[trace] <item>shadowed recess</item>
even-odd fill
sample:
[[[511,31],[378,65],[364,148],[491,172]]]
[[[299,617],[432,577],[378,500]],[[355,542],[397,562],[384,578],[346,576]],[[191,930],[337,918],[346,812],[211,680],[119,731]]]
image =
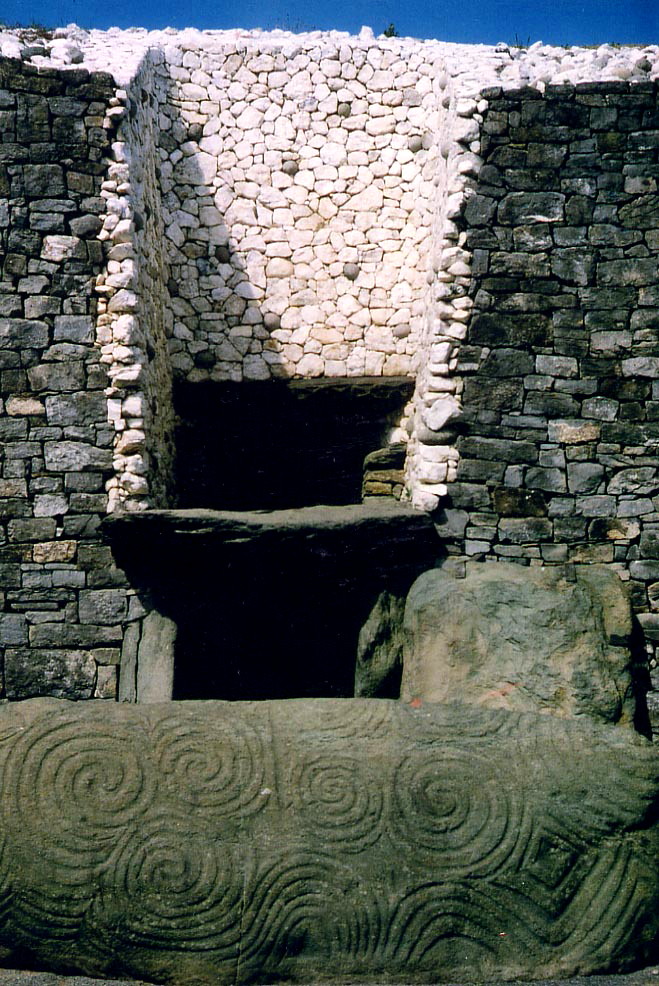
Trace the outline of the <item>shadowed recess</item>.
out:
[[[362,466],[365,455],[387,444],[388,432],[399,423],[404,406],[413,394],[414,381],[406,378],[339,379],[193,384],[178,383],[174,392],[175,409],[178,416],[176,480],[177,505],[182,508],[203,507],[234,510],[278,509],[326,504],[356,504],[361,498]]]

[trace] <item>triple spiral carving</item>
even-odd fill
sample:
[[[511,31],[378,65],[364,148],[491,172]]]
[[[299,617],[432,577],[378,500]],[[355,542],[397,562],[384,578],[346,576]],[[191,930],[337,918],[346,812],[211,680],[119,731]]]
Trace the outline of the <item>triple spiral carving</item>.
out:
[[[122,964],[117,942],[136,956],[133,976],[171,968],[180,979],[202,967],[238,983],[266,977],[313,976],[319,962],[362,978],[384,973],[434,975],[439,964],[450,969],[464,957],[485,970],[506,964],[512,938],[522,971],[527,952],[597,959],[612,942],[621,951],[644,930],[656,864],[651,840],[645,856],[623,842],[611,849],[611,832],[654,815],[657,763],[646,750],[616,740],[597,748],[607,776],[623,776],[633,755],[638,767],[628,795],[591,783],[592,833],[577,830],[582,811],[571,793],[570,816],[554,793],[561,774],[555,762],[560,752],[565,790],[573,791],[570,755],[583,756],[584,744],[579,725],[543,722],[532,741],[511,728],[508,714],[404,709],[390,704],[330,703],[277,703],[277,708],[232,705],[79,711],[54,702],[46,715],[29,715],[0,742],[3,825],[0,835],[0,943],[83,955],[93,969],[113,971]],[[599,921],[590,914],[595,900]],[[603,833],[608,848],[597,847]]]

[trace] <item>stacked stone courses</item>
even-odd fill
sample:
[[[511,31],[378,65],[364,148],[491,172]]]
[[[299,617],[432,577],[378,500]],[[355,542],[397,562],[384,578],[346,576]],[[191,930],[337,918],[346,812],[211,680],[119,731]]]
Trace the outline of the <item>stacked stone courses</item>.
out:
[[[48,41],[0,31],[0,643],[3,696],[116,697],[119,666],[135,669],[151,604],[116,567],[100,526],[107,512],[174,506],[174,389],[180,385],[314,378],[413,378],[415,394],[366,468],[364,494],[401,496],[434,516],[456,571],[466,558],[536,565],[572,562],[609,563],[629,582],[648,648],[659,635],[659,189],[659,49],[468,46],[340,33],[83,31],[70,26]],[[125,673],[120,695],[135,694]]]
[[[114,600],[112,590],[102,589],[105,557],[99,556],[98,527],[108,507],[105,483],[111,473],[113,432],[107,421],[106,379],[96,341],[94,280],[105,258],[98,239],[105,204],[100,194],[112,124],[107,114],[115,89],[111,76],[77,69],[64,74],[51,69],[40,70],[13,60],[1,60],[0,65],[0,360],[2,457],[0,471],[0,592],[4,609],[0,618],[0,645],[4,654],[4,692],[10,699],[45,690],[80,698],[113,693],[126,600]]]
[[[462,224],[473,256],[471,293],[475,305],[457,367],[462,380],[463,422],[456,444],[461,458],[446,519],[454,534],[452,549],[467,557],[512,559],[528,564],[567,562],[611,564],[629,583],[649,647],[657,637],[658,555],[659,340],[659,195],[659,114],[656,85],[620,83],[547,86],[543,95],[531,89],[485,91],[488,107],[483,123],[482,164],[476,190],[464,210]]]

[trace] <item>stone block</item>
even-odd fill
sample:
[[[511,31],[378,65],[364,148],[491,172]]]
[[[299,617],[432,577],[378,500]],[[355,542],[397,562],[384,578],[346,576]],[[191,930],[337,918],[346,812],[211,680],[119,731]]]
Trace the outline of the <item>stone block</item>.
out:
[[[533,357],[523,350],[506,348],[505,346],[491,350],[478,372],[482,375],[493,377],[509,377],[513,376],[520,377],[533,373]]]
[[[20,646],[28,643],[28,635],[26,619],[24,615],[19,613],[0,613],[0,646],[5,647]]]
[[[100,392],[82,392],[77,393],[52,395],[46,398],[45,404],[48,423],[52,425],[76,425],[105,422],[107,417],[107,400],[104,394]]]
[[[374,607],[359,634],[357,650],[354,693],[356,697],[383,698],[398,697],[403,664],[403,617],[406,598],[384,591],[378,598]]]
[[[6,805],[1,857],[5,915],[0,940],[8,964],[27,949],[39,967],[62,966],[62,940],[66,940],[66,971],[174,982],[310,982],[381,981],[384,972],[399,982],[560,978],[648,960],[659,921],[656,814],[657,754],[650,744],[612,726],[490,709],[354,699],[251,703],[190,703],[136,708],[111,702],[76,703],[39,699],[3,708],[0,759]]]
[[[635,258],[600,262],[597,266],[597,275],[599,283],[603,285],[622,285],[645,286],[652,285],[656,282],[657,272],[657,259]]]
[[[654,561],[644,560],[642,561],[632,561],[629,567],[631,578],[648,581],[659,580],[659,561]]]
[[[111,450],[100,449],[82,442],[66,441],[60,442],[46,442],[44,446],[44,456],[47,469],[53,471],[75,471],[89,469],[95,469],[106,470],[111,468],[112,458]]]
[[[37,542],[46,540],[50,540],[54,537],[56,529],[56,521],[54,518],[44,517],[39,518],[14,519],[9,522],[8,527],[9,540],[15,542]]]
[[[408,594],[405,611],[405,641],[401,698],[406,701],[458,702],[475,706],[534,712],[565,717],[586,716],[597,721],[622,724],[632,730],[637,712],[633,683],[629,672],[632,625],[630,599],[624,583],[608,569],[590,566],[571,568],[522,569],[518,566],[501,563],[494,565],[468,565],[465,579],[456,580],[438,568],[420,575]]]
[[[90,316],[72,315],[63,315],[55,317],[54,324],[54,338],[56,342],[61,341],[67,341],[80,344],[89,343],[93,343],[95,336],[94,319]]]
[[[578,376],[578,361],[574,358],[563,356],[556,356],[540,355],[536,357],[535,364],[536,372],[540,374],[545,374],[552,377],[558,377],[573,378]]]
[[[126,593],[122,589],[109,589],[95,589],[81,591],[79,598],[79,618],[81,623],[88,624],[110,625],[120,623],[127,615]]]
[[[45,415],[45,410],[44,405],[40,400],[30,397],[12,397],[7,400],[6,405],[7,413],[11,416],[24,416]]]
[[[603,479],[604,473],[604,467],[595,463],[583,462],[574,462],[568,464],[567,470],[568,488],[571,493],[596,493]]]
[[[496,462],[490,459],[479,460],[461,457],[458,467],[458,482],[467,483],[500,483],[503,479],[505,468],[505,463]]]
[[[102,665],[97,667],[96,687],[95,685],[94,697],[100,699],[115,700],[117,695],[118,679],[117,668],[109,665]]]
[[[45,348],[48,344],[48,325],[44,322],[38,320],[14,318],[0,318],[0,349]]]
[[[611,517],[615,516],[616,508],[616,500],[614,496],[600,495],[595,495],[591,496],[576,496],[576,507],[579,513],[586,517]]]
[[[534,443],[526,441],[511,442],[500,439],[470,436],[466,436],[458,441],[458,449],[461,456],[468,457],[493,459],[513,464],[534,464],[538,457],[538,448]]]
[[[525,480],[526,486],[530,489],[538,489],[546,491],[559,493],[566,492],[567,488],[566,483],[566,478],[564,470],[557,468],[551,468],[531,467],[527,470]]]
[[[88,651],[51,649],[35,650],[34,648],[12,647],[7,649],[5,656],[5,685],[8,699],[25,699],[46,693],[56,698],[81,699],[90,699],[93,694],[96,671],[95,662]],[[6,799],[6,787],[2,793]]]
[[[547,515],[547,506],[545,496],[536,490],[532,490],[502,486],[494,490],[492,497],[493,506],[497,514],[502,517],[543,517]]]
[[[501,542],[510,542],[514,544],[533,544],[551,540],[552,534],[552,524],[550,520],[544,518],[527,517],[523,518],[506,518],[501,520],[499,525],[500,537]]]
[[[449,491],[452,506],[466,510],[481,509],[486,510],[490,508],[490,498],[487,488],[479,484],[475,484],[459,482],[454,482],[450,484]]]
[[[68,623],[46,623],[32,626],[29,633],[31,648],[91,648],[121,644],[122,630],[120,626],[99,625]],[[75,572],[68,574],[84,574]]]
[[[85,385],[85,366],[80,362],[62,363],[43,363],[28,369],[28,378],[32,389],[36,391],[59,391],[72,392],[84,389]]]
[[[73,561],[75,557],[77,548],[77,541],[65,540],[60,541],[47,541],[35,545],[33,551],[33,558],[34,562],[42,564],[49,563],[63,563]]]
[[[505,225],[532,225],[537,223],[554,222],[562,220],[564,215],[565,196],[559,193],[547,192],[512,192],[505,196],[499,205],[498,212],[499,222]]]
[[[559,421],[550,421],[548,427],[548,436],[550,441],[566,444],[577,444],[596,441],[600,438],[600,425],[592,421],[585,421],[577,419]]]
[[[656,467],[648,466],[640,466],[633,468],[618,470],[608,483],[607,492],[611,494],[626,494],[631,493],[638,496],[647,495],[654,495],[659,489],[659,480]]]
[[[553,327],[551,317],[543,313],[525,313],[521,318],[519,314],[497,313],[479,313],[474,316],[470,328],[469,341],[473,344],[488,346],[551,346],[553,338]]]
[[[472,195],[467,201],[464,211],[464,216],[466,221],[469,226],[489,226],[494,216],[497,206],[496,200],[484,195]]]
[[[60,235],[52,235],[44,237],[43,246],[41,252],[41,258],[52,263],[60,263],[68,259],[83,260],[87,260],[87,250],[84,242],[77,237]]]
[[[659,375],[659,357],[647,356],[639,356],[622,360],[622,372],[624,377],[632,377],[636,376],[647,377],[654,379]]]
[[[31,197],[41,197],[52,198],[65,194],[65,186],[62,166],[55,164],[34,164],[25,166],[23,170],[25,193]]]
[[[589,527],[589,537],[595,540],[600,540],[607,539],[613,541],[634,540],[640,535],[640,524],[632,519],[617,518],[598,518],[592,521]]]
[[[640,541],[640,552],[642,558],[646,558],[659,559],[659,534],[655,532],[644,532]]]
[[[556,392],[536,391],[531,391],[527,394],[524,404],[524,414],[534,416],[543,416],[551,418],[573,417],[579,413],[579,404],[570,395]]]

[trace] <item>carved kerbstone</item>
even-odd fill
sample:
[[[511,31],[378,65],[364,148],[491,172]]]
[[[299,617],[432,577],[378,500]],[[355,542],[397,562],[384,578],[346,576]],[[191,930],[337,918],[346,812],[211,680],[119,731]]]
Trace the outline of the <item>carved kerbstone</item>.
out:
[[[3,708],[0,720],[0,766],[4,794],[0,871],[0,936],[6,963],[17,955],[51,967],[188,984],[293,981],[429,982],[495,978],[539,978],[617,968],[648,958],[659,920],[657,797],[659,762],[651,745],[627,729],[506,711],[420,704],[418,709],[383,700],[310,700],[250,703],[176,703],[140,707],[41,699]]]

